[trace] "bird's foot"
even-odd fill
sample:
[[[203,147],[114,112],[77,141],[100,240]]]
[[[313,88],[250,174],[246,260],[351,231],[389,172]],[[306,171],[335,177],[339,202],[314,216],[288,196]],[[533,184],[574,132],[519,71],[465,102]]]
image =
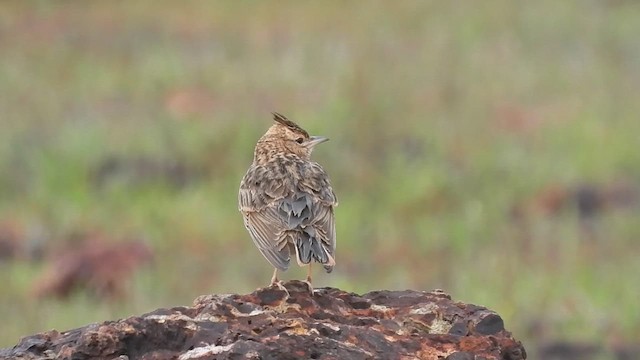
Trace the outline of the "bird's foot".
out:
[[[312,284],[311,279],[310,277],[307,277],[306,281],[304,281],[308,286],[311,297],[312,296],[314,295],[314,289]]]
[[[287,295],[287,297],[290,297],[290,295],[288,291],[281,281],[276,279],[275,281],[271,281],[273,282],[269,285],[272,287],[276,287],[280,290],[284,291]]]

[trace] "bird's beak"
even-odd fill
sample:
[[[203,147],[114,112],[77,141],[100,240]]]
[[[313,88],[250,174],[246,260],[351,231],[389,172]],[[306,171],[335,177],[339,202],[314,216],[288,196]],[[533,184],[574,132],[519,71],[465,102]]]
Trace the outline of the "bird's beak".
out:
[[[329,138],[321,136],[311,136],[309,140],[306,144],[307,147],[312,148],[318,144],[325,142],[329,140]]]

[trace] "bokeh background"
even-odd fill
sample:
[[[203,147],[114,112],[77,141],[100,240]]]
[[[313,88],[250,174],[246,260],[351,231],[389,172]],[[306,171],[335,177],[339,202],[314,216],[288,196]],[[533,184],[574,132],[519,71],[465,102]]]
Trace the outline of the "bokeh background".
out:
[[[640,2],[617,0],[557,1],[485,1],[478,3],[466,1],[146,2],[2,1],[0,9],[0,347],[15,344],[22,336],[54,328],[61,330],[176,305],[188,305],[196,296],[208,293],[245,293],[267,284],[272,273],[244,229],[237,207],[237,187],[252,158],[254,143],[271,124],[271,111],[282,112],[314,134],[332,138],[313,153],[330,174],[341,205],[337,208],[338,266],[331,275],[316,274],[315,286],[332,286],[360,293],[378,289],[443,289],[457,299],[495,309],[533,357],[565,350],[600,353],[599,358],[622,358],[624,350],[639,344],[640,202]],[[305,270],[294,267],[283,279],[303,278]]]

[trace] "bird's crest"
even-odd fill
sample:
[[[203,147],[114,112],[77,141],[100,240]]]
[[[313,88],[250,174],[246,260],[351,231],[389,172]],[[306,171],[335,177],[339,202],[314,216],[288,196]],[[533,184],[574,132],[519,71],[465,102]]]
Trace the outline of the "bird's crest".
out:
[[[303,129],[300,126],[288,119],[283,115],[276,112],[273,112],[274,120],[275,121],[287,127],[291,130],[298,133],[302,134],[306,137],[308,138],[309,134]]]

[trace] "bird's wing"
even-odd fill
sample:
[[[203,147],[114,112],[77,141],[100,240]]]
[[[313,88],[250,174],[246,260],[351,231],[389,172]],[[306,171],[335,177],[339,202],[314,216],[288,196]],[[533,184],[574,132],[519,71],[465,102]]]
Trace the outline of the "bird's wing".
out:
[[[250,234],[255,244],[266,259],[275,267],[281,270],[285,270],[289,267],[290,259],[289,249],[287,246],[286,237],[283,231],[282,221],[273,207],[271,207],[258,212],[244,213],[244,223]]]
[[[285,225],[279,213],[279,204],[283,194],[279,194],[279,189],[283,188],[276,179],[269,179],[264,174],[265,168],[258,166],[252,166],[242,180],[238,197],[239,201],[239,210],[243,213],[244,224],[250,234],[253,241],[265,258],[275,267],[281,270],[287,270],[290,260],[289,250],[286,242]]]
[[[316,229],[316,236],[327,250],[329,254],[333,257],[335,253],[336,243],[336,235],[334,215],[334,207],[338,205],[338,201],[336,196],[329,181],[329,177],[321,166],[316,163],[311,163],[304,177],[305,181],[299,183],[300,191],[305,193],[312,198],[311,205],[311,225]]]
[[[336,235],[334,215],[333,207],[331,206],[322,205],[317,208],[315,212],[316,213],[316,217],[314,222],[321,231],[320,239],[327,244],[329,252],[333,256],[336,246]]]

